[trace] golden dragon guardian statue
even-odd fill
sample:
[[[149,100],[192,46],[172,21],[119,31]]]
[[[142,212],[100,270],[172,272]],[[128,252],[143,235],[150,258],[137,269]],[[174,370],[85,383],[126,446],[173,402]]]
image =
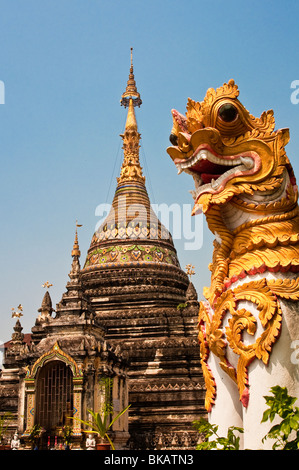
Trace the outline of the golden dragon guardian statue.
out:
[[[239,91],[233,79],[217,89],[210,88],[202,102],[196,102],[189,98],[185,116],[172,109],[173,125],[170,137],[171,145],[167,150],[180,174],[183,170],[194,178],[195,189],[192,193],[195,202],[192,214],[204,213],[209,228],[215,236],[213,257],[209,268],[211,272],[211,286],[204,289],[205,301],[201,302],[199,314],[199,338],[202,366],[206,387],[205,405],[211,422],[219,425],[223,432],[233,425],[244,428],[243,445],[248,448],[261,448],[262,437],[266,434],[264,424],[259,426],[265,406],[264,395],[269,394],[270,387],[277,385],[286,386],[290,394],[298,396],[298,361],[294,360],[293,348],[299,341],[298,315],[299,311],[299,227],[298,190],[293,170],[284,148],[289,140],[289,129],[276,130],[273,110],[265,112],[258,118],[251,115],[238,99]]]

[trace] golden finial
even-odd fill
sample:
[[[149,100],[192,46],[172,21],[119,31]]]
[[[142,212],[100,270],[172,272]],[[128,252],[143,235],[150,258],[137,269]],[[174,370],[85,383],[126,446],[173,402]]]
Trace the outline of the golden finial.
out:
[[[45,281],[47,282],[43,284],[42,287],[45,288],[49,289],[52,285],[53,286],[54,285],[48,282],[50,281]]]
[[[73,257],[75,256],[80,257],[81,254],[79,249],[78,236],[77,229],[78,227],[82,227],[82,225],[78,224],[78,222],[76,219],[76,226],[75,239],[71,256]]]
[[[125,129],[136,130],[137,132],[137,123],[134,108],[133,100],[131,97],[129,100],[129,104],[127,118],[126,122]]]
[[[190,277],[190,281],[191,280],[191,276],[195,274],[195,266],[191,265],[192,264],[187,264],[185,268],[186,270],[187,275]]]
[[[139,108],[142,103],[142,99],[141,101],[140,95],[137,90],[136,83],[134,78],[133,67],[133,48],[131,48],[131,64],[130,69],[129,78],[127,82],[127,86],[125,91],[122,95],[122,98],[120,102],[122,106],[126,107],[125,108],[129,106],[131,100],[132,100],[132,104],[135,108],[135,106],[139,106]]]
[[[136,182],[144,184],[145,178],[142,173],[142,169],[140,165],[139,156],[140,139],[141,135],[139,134],[134,107],[136,106],[140,106],[142,102],[139,94],[137,90],[134,78],[133,70],[132,47],[131,50],[131,65],[129,78],[125,93],[123,93],[121,103],[125,108],[128,107],[128,111],[124,134],[121,135],[123,142],[124,157],[119,178],[117,178],[118,185],[121,185],[125,182]]]
[[[22,311],[23,311],[23,307],[21,304],[19,304],[16,311],[15,308],[12,308],[11,310],[12,314],[12,318],[19,318],[24,315],[23,314]]]

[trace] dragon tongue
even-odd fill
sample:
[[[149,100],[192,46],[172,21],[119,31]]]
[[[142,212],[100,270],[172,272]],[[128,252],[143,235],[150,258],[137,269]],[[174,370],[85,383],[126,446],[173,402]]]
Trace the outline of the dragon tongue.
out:
[[[216,180],[216,179],[220,177],[221,175],[210,174],[206,173],[202,173],[201,176],[202,180],[204,184],[208,184],[211,183],[212,179]]]

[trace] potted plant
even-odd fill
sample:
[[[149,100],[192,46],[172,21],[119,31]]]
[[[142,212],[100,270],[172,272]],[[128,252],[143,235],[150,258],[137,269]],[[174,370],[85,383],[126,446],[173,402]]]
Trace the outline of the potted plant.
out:
[[[10,421],[12,417],[11,413],[7,412],[0,416],[0,450],[2,450],[6,449],[7,446],[5,446],[4,441],[4,436],[6,432]]]
[[[89,428],[87,432],[96,434],[100,439],[100,441],[97,446],[97,450],[109,450],[111,447],[113,451],[115,449],[108,433],[109,430],[118,419],[128,410],[131,405],[129,405],[121,411],[110,421],[110,416],[111,410],[107,411],[99,412],[95,412],[91,410],[87,410],[90,414],[92,418],[92,422],[76,419],[85,425]]]
[[[72,441],[73,435],[73,430],[71,426],[67,425],[63,427],[61,432],[63,439],[64,446],[65,450],[70,450],[70,446]]]
[[[40,425],[36,424],[29,430],[29,435],[28,439],[31,444],[31,448],[34,450],[36,450],[38,449],[38,445],[39,439],[41,435],[44,430],[43,429]]]

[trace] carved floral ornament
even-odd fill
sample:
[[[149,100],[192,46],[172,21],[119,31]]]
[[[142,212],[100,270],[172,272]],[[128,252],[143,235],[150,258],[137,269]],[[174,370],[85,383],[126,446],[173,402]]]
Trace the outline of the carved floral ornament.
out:
[[[240,399],[245,407],[249,402],[249,384],[248,367],[252,361],[259,360],[268,365],[273,347],[280,334],[282,322],[280,299],[294,302],[299,300],[299,278],[294,274],[299,272],[299,241],[298,190],[293,170],[284,149],[289,139],[289,129],[274,130],[275,122],[272,110],[265,112],[258,118],[251,115],[238,99],[239,92],[235,82],[231,80],[218,89],[209,89],[203,102],[195,102],[189,98],[185,116],[172,109],[173,126],[170,138],[172,145],[167,150],[178,169],[178,173],[185,171],[193,177],[195,183],[193,215],[200,212],[205,214],[209,228],[215,235],[213,258],[209,268],[211,272],[211,286],[204,289],[205,301],[201,303],[199,315],[199,336],[202,366],[206,385],[206,408],[210,411],[215,401],[217,385],[207,362],[211,353],[219,358],[221,367],[238,386]],[[239,217],[240,223],[229,225],[225,216],[228,210]],[[237,367],[230,364],[227,356],[228,348],[238,355]],[[251,345],[244,341],[245,331],[252,339]],[[242,301],[251,306],[250,310],[238,306]],[[262,333],[258,334],[257,322],[262,325]],[[271,272],[273,279],[265,276]]]

